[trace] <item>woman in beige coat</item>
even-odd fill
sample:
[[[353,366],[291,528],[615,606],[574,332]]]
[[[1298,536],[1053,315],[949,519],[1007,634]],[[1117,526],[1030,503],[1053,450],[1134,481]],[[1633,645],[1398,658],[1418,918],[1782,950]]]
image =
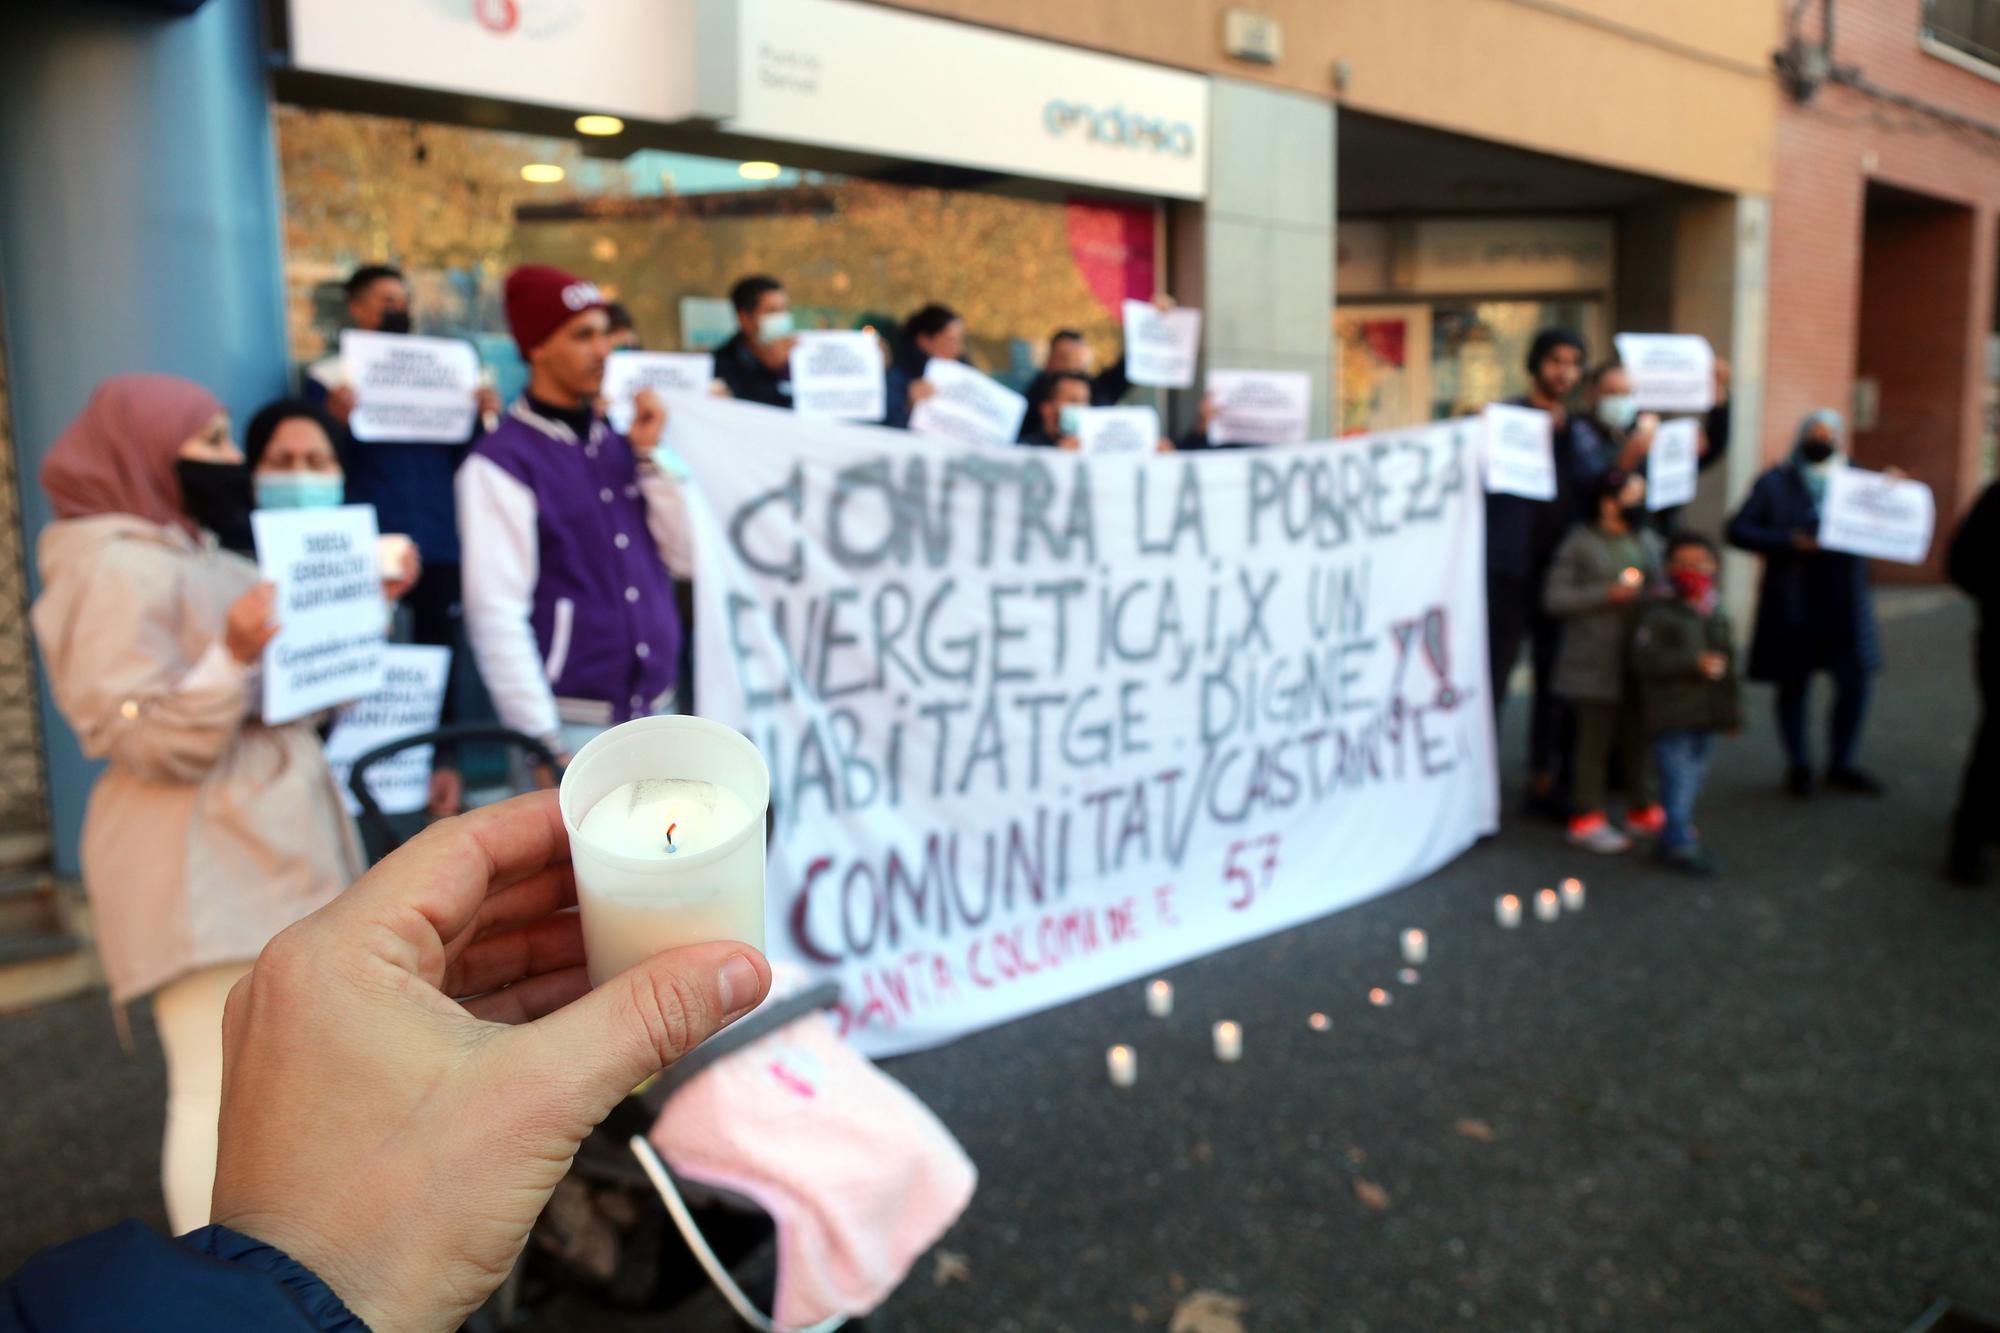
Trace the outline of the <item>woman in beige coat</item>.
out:
[[[91,757],[109,761],[91,796],[83,836],[83,871],[113,1001],[121,1005],[151,992],[170,1076],[162,1180],[175,1233],[207,1224],[221,1083],[221,1014],[228,991],[275,933],[327,902],[361,873],[361,854],[311,723],[267,727],[259,721],[258,663],[274,632],[271,591],[248,560],[220,549],[214,534],[239,535],[249,511],[249,481],[220,402],[198,385],[167,376],[122,376],[104,382],[48,455],[41,476],[59,520],[42,532],[38,552],[45,589],[31,611],[55,702]]]

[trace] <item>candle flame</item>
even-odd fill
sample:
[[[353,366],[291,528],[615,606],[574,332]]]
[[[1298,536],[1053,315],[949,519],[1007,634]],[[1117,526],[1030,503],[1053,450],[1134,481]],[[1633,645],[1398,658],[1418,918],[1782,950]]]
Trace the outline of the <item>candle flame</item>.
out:
[[[669,844],[672,844],[674,830],[677,828],[677,822],[671,822],[668,826],[666,834]]]

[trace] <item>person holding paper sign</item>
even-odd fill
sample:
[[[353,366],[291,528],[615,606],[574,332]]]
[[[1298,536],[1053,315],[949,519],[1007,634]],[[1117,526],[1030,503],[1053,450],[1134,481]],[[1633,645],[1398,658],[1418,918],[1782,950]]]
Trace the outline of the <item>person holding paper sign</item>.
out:
[[[1613,466],[1629,471],[1642,470],[1662,422],[1658,413],[1640,411],[1628,370],[1615,359],[1598,367],[1585,379],[1585,413],[1578,415],[1573,423],[1572,452],[1569,460],[1580,496],[1588,492],[1588,483]],[[1718,357],[1713,362],[1715,403],[1703,419],[1696,451],[1697,471],[1705,471],[1726,456],[1730,434],[1730,410],[1728,402],[1730,366]],[[1680,506],[1656,510],[1647,520],[1663,533],[1676,527]],[[1579,511],[1579,521],[1589,521],[1589,514]]]
[[[2000,835],[2000,720],[1993,711],[2000,702],[2000,483],[1989,483],[1952,539],[1948,560],[1948,577],[1975,601],[1980,619],[1975,654],[1982,709],[1980,725],[1966,764],[1954,824],[1948,871],[1961,884],[1972,886],[1985,882],[1987,849]]]
[[[218,546],[215,529],[248,520],[250,482],[221,404],[201,386],[169,376],[133,375],[107,380],[54,445],[41,472],[57,518],[40,536],[39,555],[44,587],[31,612],[54,700],[88,756],[108,762],[91,795],[81,846],[85,886],[94,909],[98,949],[116,1005],[152,993],[170,1078],[162,1175],[170,1218],[179,1231],[207,1222],[219,1100],[222,1004],[230,986],[276,933],[329,901],[362,870],[361,853],[310,720],[269,728],[257,719],[259,661],[275,633],[272,591],[251,562]]]
[[[907,430],[911,410],[935,389],[922,378],[927,364],[933,357],[949,360],[965,360],[965,330],[963,320],[949,307],[931,302],[912,314],[904,324],[895,361],[887,370],[887,414],[885,425]]]
[[[787,291],[777,279],[760,274],[740,279],[731,289],[730,297],[739,330],[715,350],[716,373],[734,398],[787,409],[792,406],[790,358],[797,341]]]
[[[458,493],[466,566],[466,624],[478,665],[504,724],[547,743],[564,761],[591,735],[619,722],[677,708],[683,633],[672,577],[693,570],[690,540],[680,484],[652,458],[666,421],[657,395],[640,392],[629,437],[613,430],[594,410],[610,349],[604,297],[596,286],[555,268],[528,265],[510,273],[504,290],[509,326],[531,373],[526,391],[460,471]]]
[[[1868,566],[1861,557],[1822,549],[1817,537],[1829,474],[1845,462],[1840,443],[1844,420],[1837,411],[1820,410],[1802,420],[1791,456],[1762,475],[1727,527],[1730,544],[1765,558],[1748,671],[1750,678],[1777,684],[1776,714],[1789,763],[1787,782],[1794,795],[1810,796],[1818,789],[1808,736],[1808,697],[1812,676],[1825,671],[1835,679],[1836,697],[1830,720],[1830,763],[1823,778],[1830,788],[1877,796],[1884,790],[1878,780],[1854,765],[1873,674],[1882,662]]]

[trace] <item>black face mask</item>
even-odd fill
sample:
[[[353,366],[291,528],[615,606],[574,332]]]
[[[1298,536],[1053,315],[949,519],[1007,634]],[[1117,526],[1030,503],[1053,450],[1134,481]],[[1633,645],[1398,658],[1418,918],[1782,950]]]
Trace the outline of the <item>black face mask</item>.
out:
[[[248,465],[241,463],[226,463],[181,459],[175,464],[185,511],[200,526],[214,533],[222,545],[230,550],[249,551],[254,545],[250,524],[252,504],[252,485]]]
[[[409,334],[412,327],[411,315],[407,308],[393,308],[383,312],[380,317],[377,332],[390,334]]]
[[[1818,464],[1827,462],[1835,452],[1835,446],[1830,442],[1814,440],[1802,444],[1799,451],[1802,458],[1809,463]]]

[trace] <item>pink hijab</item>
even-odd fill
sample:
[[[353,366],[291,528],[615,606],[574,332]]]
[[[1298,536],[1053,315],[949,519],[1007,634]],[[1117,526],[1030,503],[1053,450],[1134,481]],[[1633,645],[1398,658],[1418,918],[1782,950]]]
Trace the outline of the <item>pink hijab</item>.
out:
[[[59,438],[43,462],[41,480],[59,518],[73,519],[113,513],[130,515],[193,532],[196,526],[185,513],[176,468],[179,446],[205,428],[223,406],[208,390],[190,381],[167,375],[136,374],[112,377],[99,384],[84,409]]]

